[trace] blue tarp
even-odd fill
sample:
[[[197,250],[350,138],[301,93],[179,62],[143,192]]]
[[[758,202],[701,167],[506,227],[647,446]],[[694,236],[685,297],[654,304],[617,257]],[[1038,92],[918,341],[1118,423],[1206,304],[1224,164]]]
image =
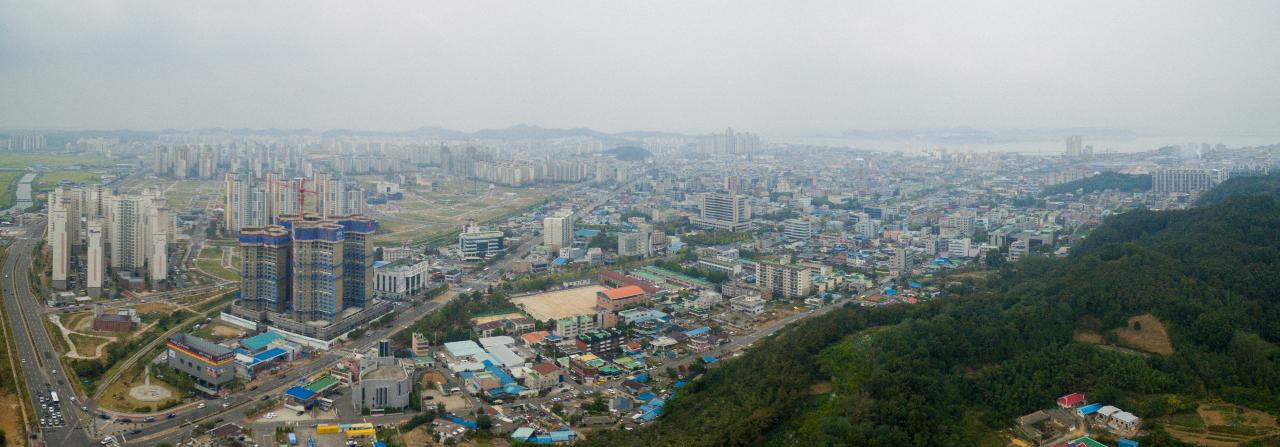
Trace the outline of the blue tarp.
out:
[[[898,293],[896,289],[891,288],[887,288],[882,292],[886,295],[895,295]]]
[[[681,380],[674,383],[673,383],[672,387],[675,388],[679,388],[683,387],[686,383],[686,382]]]
[[[646,392],[642,394],[635,397],[638,401],[647,402],[651,400],[657,396],[652,392]]]
[[[716,358],[710,355],[705,355],[701,358],[704,363],[708,363],[708,364],[716,362],[717,360]]]
[[[1102,408],[1103,404],[1099,403],[1094,403],[1083,406],[1077,409],[1080,415],[1087,416],[1095,413]]]
[[[467,420],[461,418],[455,417],[449,417],[448,420],[454,423],[473,429],[477,428],[477,425],[475,421]]]
[[[503,386],[510,385],[516,382],[512,376],[502,369],[494,365],[491,361],[485,360],[483,363],[487,371],[495,375],[500,381]]]
[[[646,382],[651,379],[650,378],[648,374],[640,374],[635,376],[632,380],[633,380],[641,383]]]
[[[552,261],[552,264],[558,266],[562,266],[566,265],[569,261],[567,258],[559,257]]]

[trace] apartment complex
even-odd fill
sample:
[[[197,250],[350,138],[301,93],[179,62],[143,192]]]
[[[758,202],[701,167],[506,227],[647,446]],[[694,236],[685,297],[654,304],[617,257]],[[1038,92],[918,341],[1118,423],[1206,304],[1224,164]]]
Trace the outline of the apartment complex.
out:
[[[239,241],[242,254],[240,307],[250,310],[290,314],[299,321],[323,321],[332,323],[341,319],[344,309],[365,308],[372,296],[373,276],[373,248],[370,238],[376,229],[376,222],[363,216],[345,216],[335,219],[325,219],[315,215],[283,215],[279,217],[281,225],[241,229]]]

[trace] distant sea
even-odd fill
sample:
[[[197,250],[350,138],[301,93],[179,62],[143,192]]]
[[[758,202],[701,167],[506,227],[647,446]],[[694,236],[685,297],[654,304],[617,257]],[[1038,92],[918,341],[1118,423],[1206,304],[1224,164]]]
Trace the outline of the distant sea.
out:
[[[920,152],[936,148],[944,148],[950,151],[965,152],[1007,152],[1031,154],[1062,154],[1065,149],[1065,140],[967,143],[941,143],[922,140],[895,139],[862,139],[839,137],[765,137],[769,141],[785,143],[860,149],[890,152],[898,151],[909,152]],[[1113,141],[1084,139],[1083,144],[1093,146],[1095,154],[1114,153],[1134,153],[1154,150],[1167,146],[1181,146],[1192,144],[1208,143],[1211,147],[1221,144],[1233,148],[1280,144],[1280,135],[1261,136],[1251,135],[1247,136],[1147,136]]]

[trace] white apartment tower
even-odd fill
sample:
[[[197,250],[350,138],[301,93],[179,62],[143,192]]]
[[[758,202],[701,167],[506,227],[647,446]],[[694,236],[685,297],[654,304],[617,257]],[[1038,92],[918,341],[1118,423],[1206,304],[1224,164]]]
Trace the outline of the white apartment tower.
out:
[[[59,206],[51,205],[47,225],[47,235],[52,267],[52,280],[54,288],[58,290],[66,290],[68,285],[68,274],[70,262],[70,246],[68,238],[67,224],[69,219],[68,212]]]
[[[103,244],[104,220],[96,218],[88,220],[87,235],[86,278],[85,283],[89,296],[96,298],[101,296],[105,269],[104,260]]]
[[[572,245],[574,232],[573,218],[570,213],[563,213],[552,217],[545,218],[543,222],[543,238],[544,246],[550,251],[558,251],[562,248],[571,247]]]

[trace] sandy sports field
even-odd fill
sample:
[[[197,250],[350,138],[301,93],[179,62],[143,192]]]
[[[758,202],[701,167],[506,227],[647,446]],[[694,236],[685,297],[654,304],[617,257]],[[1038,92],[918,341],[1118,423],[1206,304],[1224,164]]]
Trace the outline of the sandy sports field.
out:
[[[596,293],[606,290],[603,286],[594,285],[518,297],[510,300],[521,307],[532,317],[540,321],[563,318],[576,315],[591,315],[595,313]]]

